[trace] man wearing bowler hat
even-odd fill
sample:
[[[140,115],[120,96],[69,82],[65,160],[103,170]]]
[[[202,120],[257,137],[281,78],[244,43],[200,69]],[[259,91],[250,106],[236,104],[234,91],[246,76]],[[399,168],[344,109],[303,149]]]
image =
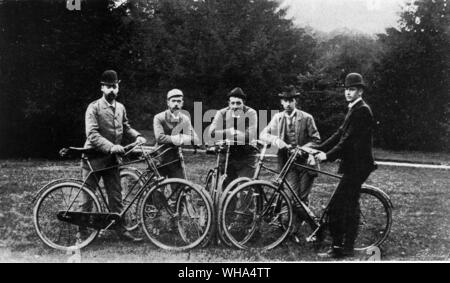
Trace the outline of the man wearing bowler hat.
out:
[[[250,144],[257,139],[257,114],[255,110],[245,105],[247,96],[241,88],[237,87],[228,93],[228,107],[222,109],[217,112],[209,128],[209,135],[215,141],[227,139],[233,142],[230,148],[230,153],[227,171],[228,178],[223,186],[225,188],[228,183],[239,177],[252,177],[254,170],[254,165],[256,161],[255,156],[255,149]],[[225,156],[223,154],[220,160],[221,171],[225,170]]]
[[[86,140],[84,147],[93,149],[96,152],[88,156],[91,166],[95,170],[117,165],[117,159],[115,155],[124,153],[124,149],[121,144],[122,138],[124,134],[134,139],[139,143],[145,144],[146,140],[140,134],[130,126],[124,106],[116,100],[119,90],[119,80],[116,72],[112,70],[107,70],[102,75],[100,85],[100,89],[102,93],[102,97],[89,105],[85,114]],[[87,179],[86,183],[95,189],[99,178],[103,179],[108,197],[108,204],[112,213],[119,213],[123,210],[120,176],[118,167],[117,167],[98,173],[97,176],[92,175]],[[141,241],[134,237],[121,225],[116,230],[121,239],[131,241]],[[93,204],[86,200],[86,196],[82,195],[84,200],[80,206],[83,211],[90,211]],[[83,158],[81,163],[83,179],[88,176],[90,169],[86,162]],[[85,231],[85,229],[81,227],[78,235],[80,238]]]
[[[278,162],[280,170],[284,166],[289,156],[289,148],[297,146],[312,146],[320,144],[320,135],[317,129],[313,116],[297,108],[299,94],[293,85],[284,88],[286,89],[278,95],[281,101],[284,111],[276,114],[272,119],[267,127],[263,129],[260,135],[260,139],[278,147]],[[309,204],[309,197],[314,179],[318,174],[298,167],[293,167],[287,175],[287,181],[305,204]],[[303,160],[313,167],[315,165],[314,158],[310,157],[309,160]],[[300,210],[296,209],[297,215],[301,220]],[[299,223],[295,223],[297,228]]]
[[[168,148],[172,148],[161,157],[161,164],[167,164],[178,159],[178,147],[184,145],[199,144],[199,139],[192,126],[190,117],[181,111],[183,106],[183,99],[184,95],[182,91],[178,89],[172,89],[167,94],[167,110],[155,115],[153,124],[155,137],[158,144],[164,144],[168,147],[163,147],[162,151]],[[160,173],[164,176],[171,178],[186,178],[185,173],[180,162],[179,161],[160,168]]]
[[[361,187],[372,171],[376,169],[372,152],[372,147],[374,123],[373,115],[371,109],[361,98],[365,88],[365,84],[361,75],[357,73],[349,73],[345,79],[345,97],[348,103],[348,112],[342,125],[330,138],[316,148],[323,151],[317,157],[322,161],[333,161],[337,159],[342,159],[338,171],[343,175],[337,187],[335,197],[330,205],[329,212],[329,217],[330,231],[332,238],[332,246],[327,253],[318,255],[322,257],[337,258],[347,257],[354,255],[354,245],[357,235],[359,223],[359,200]]]

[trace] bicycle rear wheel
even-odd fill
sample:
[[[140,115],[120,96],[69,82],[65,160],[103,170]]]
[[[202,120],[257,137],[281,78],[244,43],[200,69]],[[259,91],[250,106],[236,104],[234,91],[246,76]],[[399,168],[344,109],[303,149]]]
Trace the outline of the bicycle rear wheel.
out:
[[[62,221],[57,218],[57,214],[64,211],[87,212],[101,212],[100,205],[98,200],[92,191],[83,186],[78,182],[69,181],[65,182],[60,182],[55,185],[50,187],[39,197],[34,208],[33,219],[36,231],[41,240],[50,247],[62,250],[69,250],[80,249],[86,246],[93,241],[100,231],[89,228],[80,229],[79,226]],[[85,199],[83,201],[83,194]]]
[[[122,195],[123,207],[127,207],[135,197],[140,188],[144,185],[139,179],[141,174],[138,170],[131,168],[120,168],[120,176],[122,191]],[[128,231],[132,231],[136,230],[139,226],[139,212],[138,208],[139,200],[135,200],[127,211],[124,216],[124,226]]]
[[[364,250],[374,246],[380,246],[387,238],[392,225],[392,206],[390,201],[380,189],[364,185],[361,190],[359,205],[360,218],[357,237],[355,243],[355,250]]]
[[[140,215],[143,229],[146,234],[152,243],[161,248],[168,250],[181,251],[193,248],[197,246],[204,241],[211,228],[213,213],[210,198],[200,189],[188,181],[180,179],[166,179],[149,190],[143,199],[140,210]]]
[[[290,201],[286,194],[271,183],[266,181],[252,181],[243,184],[233,191],[226,200],[223,206],[222,217],[222,228],[226,236],[232,244],[241,249],[247,249],[251,248],[268,250],[274,248],[282,242],[290,232],[292,225],[292,206]]]

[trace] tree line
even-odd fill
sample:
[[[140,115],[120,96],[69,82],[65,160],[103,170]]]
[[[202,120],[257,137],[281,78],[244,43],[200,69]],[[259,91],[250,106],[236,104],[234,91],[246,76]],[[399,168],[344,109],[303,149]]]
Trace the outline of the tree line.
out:
[[[225,105],[227,91],[236,86],[243,87],[249,98],[247,103],[256,109],[272,109],[280,105],[276,95],[284,85],[295,84],[301,91],[300,107],[314,115],[322,136],[326,139],[339,125],[345,116],[346,104],[342,94],[342,83],[346,73],[356,71],[365,75],[369,86],[365,96],[374,111],[378,124],[375,145],[390,149],[447,150],[450,141],[449,56],[449,9],[445,0],[427,1],[416,1],[415,6],[406,6],[400,17],[400,28],[387,30],[385,34],[370,36],[346,31],[324,34],[309,28],[296,27],[287,16],[287,10],[273,0],[147,0],[125,1],[119,6],[108,0],[82,1],[81,11],[66,9],[66,1],[54,0],[28,1],[7,1],[0,2],[0,157],[54,156],[61,146],[80,145],[84,142],[84,112],[88,104],[99,97],[99,77],[105,69],[117,69],[121,80],[119,100],[125,104],[133,125],[140,129],[151,129],[153,116],[165,108],[165,93],[172,88],[181,88],[185,93],[186,109],[192,111],[194,101],[203,101],[203,110],[218,109]]]

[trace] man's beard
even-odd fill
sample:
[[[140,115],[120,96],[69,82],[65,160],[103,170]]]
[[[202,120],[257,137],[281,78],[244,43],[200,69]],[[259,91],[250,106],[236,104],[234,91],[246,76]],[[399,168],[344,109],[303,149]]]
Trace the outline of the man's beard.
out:
[[[105,94],[106,98],[108,101],[112,101],[116,99],[117,95],[113,92],[110,92]]]

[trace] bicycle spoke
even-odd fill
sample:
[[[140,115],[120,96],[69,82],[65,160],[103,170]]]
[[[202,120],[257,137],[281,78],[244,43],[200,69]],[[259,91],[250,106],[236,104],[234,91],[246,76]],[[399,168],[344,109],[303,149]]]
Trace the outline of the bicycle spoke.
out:
[[[194,247],[200,243],[203,238],[205,238],[211,224],[211,208],[205,208],[209,205],[204,196],[192,187],[187,187],[186,184],[175,181],[168,184],[152,189],[149,194],[145,197],[141,211],[144,231],[152,242],[161,248],[175,250],[182,250]],[[206,221],[201,218],[204,213]],[[206,214],[201,211],[206,209]]]

